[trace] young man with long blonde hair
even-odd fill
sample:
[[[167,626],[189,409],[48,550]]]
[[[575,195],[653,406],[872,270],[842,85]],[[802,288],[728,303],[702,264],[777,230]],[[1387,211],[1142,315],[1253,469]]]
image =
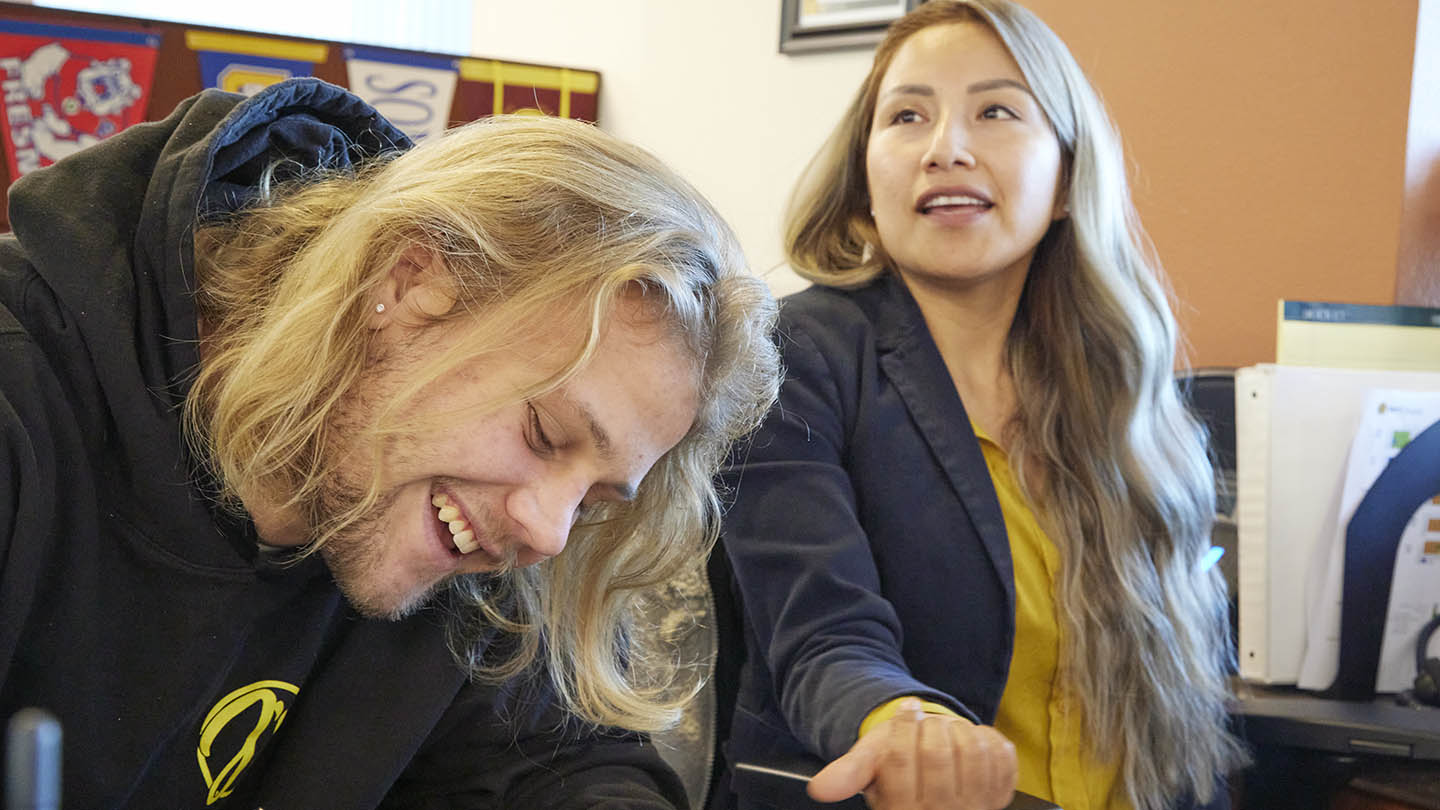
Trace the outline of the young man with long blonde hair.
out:
[[[631,610],[648,589],[702,559],[717,525],[712,475],[729,444],[757,421],[774,396],[778,364],[769,337],[775,307],[762,283],[747,274],[735,238],[701,196],[649,155],[578,122],[503,117],[462,127],[416,147],[361,101],[324,82],[298,79],[245,100],[207,90],[162,121],[138,126],[18,183],[11,192],[13,234],[0,241],[0,717],[32,705],[55,712],[65,728],[65,793],[70,806],[368,807],[372,806],[585,807],[617,800],[639,808],[683,805],[679,782],[630,731],[663,728],[678,712],[663,667],[632,642]]]

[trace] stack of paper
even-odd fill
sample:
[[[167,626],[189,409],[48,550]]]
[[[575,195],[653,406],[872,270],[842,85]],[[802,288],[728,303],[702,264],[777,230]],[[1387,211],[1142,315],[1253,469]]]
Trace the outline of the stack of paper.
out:
[[[1279,302],[1277,322],[1277,364],[1240,369],[1236,376],[1240,671],[1243,678],[1265,683],[1297,683],[1308,688],[1327,688],[1335,675],[1344,533],[1351,512],[1407,433],[1414,435],[1435,419],[1430,408],[1439,398],[1413,392],[1440,392],[1440,309],[1290,301]],[[1440,572],[1440,547],[1421,543],[1402,546],[1382,662],[1394,660],[1399,639],[1424,608],[1409,595],[1432,572]],[[1394,683],[1394,676],[1386,678],[1382,663],[1382,689]]]
[[[1329,688],[1337,675],[1344,567],[1346,530],[1358,504],[1392,458],[1413,438],[1440,419],[1440,394],[1372,389],[1363,404],[1361,422],[1350,448],[1336,523],[1325,528],[1307,584],[1307,640],[1298,681],[1300,688],[1320,690]],[[1418,510],[1403,532],[1396,558],[1375,689],[1393,693],[1410,687],[1415,675],[1414,648],[1419,631],[1440,603],[1440,495]]]
[[[1361,423],[1370,389],[1440,392],[1440,373],[1377,371],[1268,365],[1239,369],[1236,379],[1237,415],[1237,492],[1240,672],[1243,678],[1264,683],[1297,683],[1310,627],[1307,612],[1307,573],[1316,565],[1316,581],[1323,582],[1328,571],[1335,529],[1340,522],[1348,453]],[[1317,590],[1309,601],[1322,602]]]

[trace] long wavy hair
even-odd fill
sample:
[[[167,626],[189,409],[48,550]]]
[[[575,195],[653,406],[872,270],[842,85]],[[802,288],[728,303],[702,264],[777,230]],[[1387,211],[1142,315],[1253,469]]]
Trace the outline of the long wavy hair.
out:
[[[652,156],[585,124],[549,118],[501,116],[468,125],[351,172],[313,175],[269,190],[262,202],[224,220],[201,225],[196,232],[197,303],[205,329],[202,364],[184,407],[187,435],[232,507],[254,496],[309,515],[314,533],[310,553],[365,515],[382,497],[378,468],[363,501],[340,517],[313,514],[323,483],[337,475],[337,410],[361,380],[374,354],[367,301],[398,260],[417,247],[440,259],[456,293],[456,305],[436,323],[466,322],[464,344],[425,365],[414,384],[397,393],[370,429],[378,437],[401,435],[410,426],[396,423],[406,399],[463,362],[573,335],[562,369],[483,406],[482,411],[541,395],[564,384],[592,355],[617,298],[639,291],[695,358],[701,408],[688,434],[651,469],[632,503],[597,506],[575,529],[564,553],[527,569],[458,579],[437,602],[448,607],[451,648],[474,676],[499,682],[543,666],[563,704],[585,722],[653,731],[675,721],[686,690],[661,697],[676,668],[638,646],[630,618],[650,590],[704,559],[718,531],[719,506],[712,477],[731,443],[756,425],[777,394],[778,358],[770,338],[776,307],[764,283],[749,274],[737,239],[701,195]],[[498,628],[504,643],[486,643]]]
[[[865,157],[879,86],[898,49],[912,34],[936,24],[977,23],[992,29],[1016,61],[1057,134],[1063,161],[1061,188],[1070,216],[1053,224],[1036,250],[1004,352],[1016,389],[1017,412],[1005,431],[1020,482],[1062,554],[1057,600],[1062,633],[1061,674],[1083,706],[1086,730],[1100,758],[1121,758],[1124,787],[1137,810],[1159,810],[1186,793],[1208,802],[1220,776],[1244,761],[1243,748],[1226,729],[1227,674],[1232,660],[1224,584],[1217,571],[1201,571],[1215,511],[1215,481],[1201,428],[1180,400],[1174,377],[1178,337],[1168,286],[1131,201],[1120,139],[1100,99],[1062,41],[1032,13],[1006,0],[933,0],[892,24],[846,116],[812,163],[791,201],[786,236],[790,261],[801,275],[819,284],[849,289],[893,270],[869,212]]]

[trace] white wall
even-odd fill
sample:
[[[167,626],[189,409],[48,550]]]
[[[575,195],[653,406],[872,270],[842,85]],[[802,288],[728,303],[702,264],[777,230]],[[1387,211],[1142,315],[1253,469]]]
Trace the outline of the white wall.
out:
[[[600,125],[611,133],[650,149],[696,185],[734,227],[756,272],[764,276],[778,295],[803,287],[805,283],[784,266],[780,235],[782,210],[795,180],[839,117],[869,67],[869,50],[792,56],[778,54],[780,0],[644,0],[487,2],[474,0],[472,53],[478,56],[592,69],[601,72]]]
[[[1423,0],[1419,3],[1407,134],[1405,196],[1401,221],[1395,302],[1399,304],[1440,307],[1440,230],[1440,101],[1435,91],[1440,84],[1440,0]]]
[[[192,0],[33,0],[34,5],[142,18],[185,22],[225,28],[446,53],[466,53],[469,45],[470,8],[477,0],[326,0],[322,2],[296,2],[292,0],[247,0],[243,3],[205,3]]]

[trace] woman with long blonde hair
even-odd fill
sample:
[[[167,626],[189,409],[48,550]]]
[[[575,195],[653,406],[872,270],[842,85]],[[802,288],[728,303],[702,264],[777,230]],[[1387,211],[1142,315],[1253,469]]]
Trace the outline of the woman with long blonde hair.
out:
[[[834,761],[810,783],[812,798],[833,802],[863,790],[872,807],[1003,807],[1017,788],[1072,809],[1148,810],[1224,802],[1223,778],[1244,756],[1226,727],[1226,665],[1230,656],[1223,581],[1203,565],[1216,495],[1202,431],[1180,401],[1173,375],[1179,341],[1164,279],[1131,205],[1120,142],[1097,95],[1061,40],[1030,12],[1006,0],[934,1],[892,24],[850,109],[795,193],[787,233],[791,263],[816,285],[784,302],[779,335],[788,375],[778,405],[730,470],[737,501],[726,517],[724,541],[746,610],[748,656],[728,751],[733,758],[763,759],[804,752]]]

